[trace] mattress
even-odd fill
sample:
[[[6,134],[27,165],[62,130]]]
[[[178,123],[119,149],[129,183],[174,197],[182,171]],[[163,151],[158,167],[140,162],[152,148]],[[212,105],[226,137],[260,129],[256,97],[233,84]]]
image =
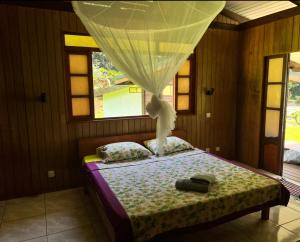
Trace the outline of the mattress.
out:
[[[105,205],[108,216],[116,229],[121,231],[114,231],[122,237],[121,241],[134,241],[138,242],[148,240],[159,234],[172,230],[206,223],[214,221],[227,215],[232,214],[273,201],[282,201],[282,204],[286,203],[287,195],[278,181],[272,179],[196,149],[175,155],[159,157],[154,156],[144,160],[108,164],[98,163],[86,163],[86,168],[97,189],[100,198]],[[176,179],[188,178],[199,172],[211,173],[216,176],[217,182],[211,188],[210,192],[205,194],[201,193],[180,191],[175,189],[175,183]]]

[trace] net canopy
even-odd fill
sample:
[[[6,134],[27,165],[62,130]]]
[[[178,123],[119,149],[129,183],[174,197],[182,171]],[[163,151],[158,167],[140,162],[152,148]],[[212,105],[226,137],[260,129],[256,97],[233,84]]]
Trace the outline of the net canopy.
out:
[[[157,137],[161,148],[166,137],[175,126],[176,113],[173,107],[168,103],[161,99],[161,94],[166,85],[172,80],[180,67],[193,51],[195,47],[207,29],[209,25],[225,5],[225,1],[73,1],[72,4],[75,12],[79,17],[88,31],[94,38],[99,47],[119,70],[125,72],[130,79],[136,84],[153,94],[151,102],[147,104],[146,109],[149,115],[153,118],[158,118],[157,123]]]

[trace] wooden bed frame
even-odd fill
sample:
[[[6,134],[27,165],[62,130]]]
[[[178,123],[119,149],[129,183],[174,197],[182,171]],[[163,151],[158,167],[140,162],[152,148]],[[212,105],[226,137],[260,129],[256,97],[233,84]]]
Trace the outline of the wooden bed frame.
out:
[[[136,142],[142,144],[144,140],[155,138],[155,132],[151,132],[149,133],[141,133],[125,135],[105,137],[99,137],[85,138],[79,139],[79,156],[81,160],[85,155],[95,154],[95,149],[101,145],[103,145],[115,142],[130,141]],[[167,232],[163,234],[157,236],[152,240],[155,241],[162,238],[166,239],[170,235],[174,236],[174,234],[194,231],[198,231],[201,229],[206,229],[215,226],[219,224],[225,223],[240,217],[254,212],[261,211],[261,220],[269,220],[269,208],[278,205],[279,202],[273,201],[265,204],[247,209],[221,218],[215,221],[186,228],[178,229],[174,231]],[[109,238],[111,242],[115,241],[114,229],[110,223],[108,218],[104,210],[103,205],[97,193],[95,188],[95,184],[91,181],[88,175],[85,175],[85,190],[88,192],[96,206],[97,210],[105,228],[108,233]],[[186,132],[182,130],[176,130],[172,132],[172,135],[179,137],[186,140]]]

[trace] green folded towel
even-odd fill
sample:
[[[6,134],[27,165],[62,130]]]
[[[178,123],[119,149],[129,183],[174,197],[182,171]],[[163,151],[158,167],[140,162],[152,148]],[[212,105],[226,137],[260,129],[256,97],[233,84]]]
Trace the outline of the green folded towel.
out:
[[[209,190],[210,185],[208,183],[206,184],[198,183],[191,181],[193,180],[187,179],[180,179],[176,181],[175,185],[176,189],[181,190],[190,191],[194,191],[203,193],[207,193]]]
[[[198,173],[200,174],[196,174],[190,178],[190,180],[197,183],[212,184],[216,182],[216,178],[213,174],[203,173]]]

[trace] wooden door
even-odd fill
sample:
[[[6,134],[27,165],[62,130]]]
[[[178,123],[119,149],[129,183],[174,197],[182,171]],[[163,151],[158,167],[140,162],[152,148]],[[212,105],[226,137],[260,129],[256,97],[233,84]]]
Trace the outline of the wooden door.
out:
[[[260,168],[264,169],[273,173],[280,175],[282,174],[282,163],[284,139],[285,112],[286,100],[286,92],[288,69],[288,54],[278,55],[265,57],[265,66],[263,90],[262,117],[261,141],[260,148],[261,146],[260,159]]]

